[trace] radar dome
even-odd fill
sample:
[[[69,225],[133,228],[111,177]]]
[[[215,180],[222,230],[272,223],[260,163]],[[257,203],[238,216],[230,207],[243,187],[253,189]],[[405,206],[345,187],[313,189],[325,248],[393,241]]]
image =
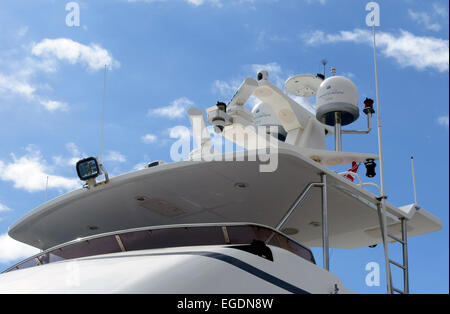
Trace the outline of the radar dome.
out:
[[[279,140],[284,142],[286,138],[287,133],[276,116],[276,115],[272,109],[269,105],[262,102],[260,102],[252,108],[252,112],[254,119],[254,124],[257,126],[262,126],[269,127],[273,126],[277,127],[277,132],[270,134]]]
[[[347,78],[340,76],[332,76],[323,81],[317,91],[316,98],[316,105],[317,109],[316,114],[316,118],[323,123],[327,125],[334,126],[335,124],[335,113],[341,113],[341,125],[347,125],[358,119],[359,115],[358,98],[358,94],[356,86]]]

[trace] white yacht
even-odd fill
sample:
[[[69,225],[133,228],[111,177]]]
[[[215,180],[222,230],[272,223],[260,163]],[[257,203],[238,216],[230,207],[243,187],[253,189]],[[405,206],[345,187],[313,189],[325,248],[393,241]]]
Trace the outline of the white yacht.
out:
[[[72,293],[267,294],[291,293],[300,294],[340,294],[353,293],[339,277],[329,271],[329,248],[355,249],[380,244],[384,246],[387,286],[388,293],[409,293],[407,238],[437,231],[442,227],[441,220],[415,203],[397,207],[387,201],[383,189],[372,182],[364,182],[354,168],[341,174],[333,170],[333,166],[365,164],[368,177],[376,176],[375,165],[382,163],[378,154],[342,151],[342,135],[346,133],[369,133],[371,117],[374,112],[372,100],[366,98],[364,112],[368,121],[368,129],[359,131],[342,129],[360,117],[360,100],[354,83],[342,76],[298,75],[287,79],[285,92],[270,82],[267,71],[260,71],[255,79],[247,78],[228,105],[221,103],[206,110],[206,118],[201,110],[192,107],[188,112],[196,145],[188,160],[170,163],[154,162],[140,170],[109,179],[101,162],[95,158],[82,159],[77,165],[78,176],[87,183],[84,187],[49,201],[30,212],[10,227],[9,234],[14,239],[38,248],[41,252],[9,268],[0,275],[0,293]],[[216,149],[207,129],[207,121],[226,141],[244,149],[222,152]],[[400,242],[403,248],[403,261],[394,261],[389,256],[390,242]],[[393,286],[390,274],[391,267],[401,267],[404,277],[403,287]],[[323,249],[323,260],[317,265],[311,250],[315,246]],[[326,136],[335,136],[335,150],[326,150]],[[252,95],[260,101],[250,112],[245,105]],[[316,97],[315,105],[309,105],[308,97]]]

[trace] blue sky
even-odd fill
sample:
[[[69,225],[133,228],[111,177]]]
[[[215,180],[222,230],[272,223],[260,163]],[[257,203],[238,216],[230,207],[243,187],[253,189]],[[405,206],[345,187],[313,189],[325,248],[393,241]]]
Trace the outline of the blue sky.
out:
[[[321,59],[326,58],[337,71],[353,80],[358,87],[360,98],[375,96],[370,29],[365,25],[367,1],[299,0],[157,0],[76,1],[80,7],[80,26],[66,26],[66,1],[47,0],[21,1],[0,1],[0,123],[2,127],[0,153],[0,270],[33,252],[6,237],[8,226],[45,200],[45,180],[49,176],[48,198],[52,198],[79,186],[73,163],[82,156],[99,155],[104,63],[108,64],[105,124],[104,164],[112,175],[130,171],[151,160],[170,160],[169,151],[176,135],[171,129],[178,125],[190,126],[184,110],[190,106],[206,108],[220,100],[227,102],[245,77],[254,77],[257,69],[266,68],[272,81],[280,85],[292,74],[322,72]],[[381,24],[378,30],[380,83],[386,175],[386,187],[390,202],[399,206],[413,202],[409,156],[415,156],[418,199],[422,206],[442,219],[444,228],[438,233],[410,239],[411,288],[413,292],[448,292],[449,276],[448,192],[449,80],[448,1],[380,1]],[[380,287],[366,287],[364,266],[371,261],[382,261],[382,248],[353,250],[332,250],[331,269],[340,276],[348,287],[362,293],[379,293],[384,291],[384,280]],[[375,132],[367,136],[345,136],[343,149],[348,151],[377,152],[377,138]],[[361,119],[352,126],[363,128],[365,121]]]

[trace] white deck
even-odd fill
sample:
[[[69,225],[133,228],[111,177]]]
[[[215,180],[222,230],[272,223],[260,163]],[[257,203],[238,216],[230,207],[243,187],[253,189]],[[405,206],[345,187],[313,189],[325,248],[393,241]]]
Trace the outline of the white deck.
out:
[[[183,162],[167,164],[122,175],[114,178],[106,185],[89,190],[81,189],[66,194],[46,203],[27,214],[10,228],[9,234],[12,238],[39,248],[44,249],[78,238],[100,233],[147,226],[194,223],[237,222],[251,222],[275,227],[291,205],[307,185],[312,182],[320,182],[320,172],[328,174],[328,199],[330,248],[356,248],[381,243],[376,206],[376,196],[315,162],[290,150],[280,149],[278,170],[273,173],[260,173],[258,162]],[[310,223],[321,221],[321,191],[317,188],[312,191],[283,227],[297,228],[300,232],[290,236],[308,247],[321,246],[321,228]],[[442,229],[441,220],[423,209],[416,210],[414,206],[396,207],[388,203],[388,223],[390,233],[400,236],[399,216],[408,218],[408,237],[433,232]],[[239,182],[248,183],[248,189],[239,189],[234,186]],[[140,202],[135,199],[143,195],[147,201]],[[98,230],[90,230],[89,226],[97,226]]]

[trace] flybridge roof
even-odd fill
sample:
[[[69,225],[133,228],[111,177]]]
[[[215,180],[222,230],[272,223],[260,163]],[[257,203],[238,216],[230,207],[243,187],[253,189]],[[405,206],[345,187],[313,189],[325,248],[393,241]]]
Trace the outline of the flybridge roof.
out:
[[[292,150],[280,149],[278,156],[278,169],[274,172],[259,172],[260,162],[250,161],[195,162],[190,161],[166,164],[122,175],[111,179],[109,183],[89,190],[79,189],[52,200],[33,210],[10,227],[9,234],[12,238],[41,249],[46,249],[65,242],[95,234],[148,226],[197,223],[248,222],[275,227],[308,183],[320,182],[320,173],[327,173],[329,234],[330,248],[356,248],[381,243],[376,196],[332,171]],[[309,247],[321,246],[321,188],[313,188],[283,227],[298,230],[291,237]],[[400,217],[408,218],[408,237],[433,232],[442,229],[441,220],[423,209],[417,209],[412,205],[398,208],[388,203],[387,210],[389,233],[400,236]]]

